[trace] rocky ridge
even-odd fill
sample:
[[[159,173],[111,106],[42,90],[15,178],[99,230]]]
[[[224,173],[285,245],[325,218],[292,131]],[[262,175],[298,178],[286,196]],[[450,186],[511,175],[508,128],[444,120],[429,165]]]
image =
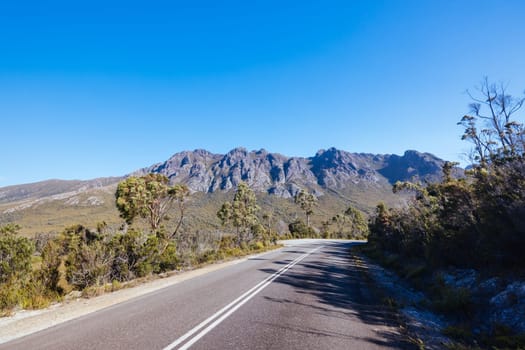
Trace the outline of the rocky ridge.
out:
[[[177,153],[164,162],[137,171],[132,175],[140,175],[151,172],[164,174],[174,183],[185,183],[192,191],[211,193],[218,191],[227,191],[236,187],[241,180],[247,183],[256,191],[265,192],[286,198],[293,196],[302,187],[321,195],[327,190],[338,191],[349,186],[368,187],[387,187],[397,181],[414,181],[427,182],[439,180],[444,161],[430,154],[407,150],[402,156],[394,155],[378,155],[359,153],[352,153],[333,148],[318,151],[314,157],[288,157],[278,153],[270,153],[263,149],[256,151],[248,151],[244,148],[236,148],[225,154],[215,154],[205,150],[186,151]]]

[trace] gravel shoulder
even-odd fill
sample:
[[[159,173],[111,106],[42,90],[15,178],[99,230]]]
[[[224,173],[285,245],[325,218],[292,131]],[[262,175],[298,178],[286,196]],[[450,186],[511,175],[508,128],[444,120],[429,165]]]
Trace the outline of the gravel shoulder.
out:
[[[355,259],[360,262],[373,282],[384,296],[385,299],[393,300],[397,304],[398,312],[401,316],[408,337],[410,337],[414,343],[427,350],[438,350],[446,348],[446,344],[450,344],[451,340],[442,334],[441,330],[447,325],[446,320],[442,317],[422,307],[424,303],[425,297],[423,293],[415,290],[393,272],[386,269],[375,263],[360,253],[354,253]]]

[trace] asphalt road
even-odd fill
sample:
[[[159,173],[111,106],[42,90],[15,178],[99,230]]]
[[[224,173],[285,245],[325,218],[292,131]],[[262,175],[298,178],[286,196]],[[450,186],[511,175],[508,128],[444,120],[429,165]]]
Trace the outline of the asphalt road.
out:
[[[408,347],[399,331],[395,314],[381,306],[363,271],[364,267],[349,256],[348,250],[353,243],[337,241],[312,240],[253,258],[238,264],[200,276],[45,330],[1,345],[0,349],[235,349],[400,349]]]

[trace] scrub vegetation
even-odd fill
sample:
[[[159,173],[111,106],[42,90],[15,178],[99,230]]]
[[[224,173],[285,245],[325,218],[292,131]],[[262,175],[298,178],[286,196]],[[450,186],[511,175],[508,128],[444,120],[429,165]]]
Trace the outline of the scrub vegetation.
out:
[[[472,323],[474,311],[474,302],[470,289],[446,285],[438,272],[450,268],[471,269],[485,275],[512,276],[519,279],[525,276],[525,194],[525,129],[515,116],[523,105],[525,99],[518,99],[506,94],[504,86],[491,84],[486,79],[479,88],[480,97],[472,96],[471,113],[463,117],[458,124],[464,127],[463,139],[473,143],[472,157],[473,165],[465,172],[465,177],[457,178],[451,176],[454,163],[444,163],[442,182],[426,184],[399,182],[392,187],[394,192],[412,193],[412,200],[403,208],[389,208],[380,202],[369,224],[370,232],[367,250],[370,255],[396,270],[403,276],[426,291],[432,301],[432,308],[436,311],[454,318],[461,326],[446,329],[447,335],[455,335],[463,347],[476,346],[475,341],[489,348],[525,348],[522,336],[507,329],[505,341],[502,340],[501,327],[495,323],[487,333],[474,335],[473,330],[478,326]]]
[[[262,251],[276,247],[276,235],[260,223],[255,195],[245,184],[240,184],[232,202],[226,202],[218,213],[225,225],[230,222],[236,228],[235,232],[221,231],[211,233],[180,231],[185,213],[185,202],[191,195],[184,185],[170,186],[166,176],[155,174],[148,174],[141,177],[129,177],[118,185],[115,201],[123,222],[118,230],[100,222],[94,230],[81,225],[72,225],[56,235],[40,236],[32,240],[19,234],[20,227],[12,224],[0,227],[0,313],[7,315],[17,308],[41,308],[63,298],[73,291],[80,291],[85,296],[93,296],[120,288],[126,283],[142,277],[152,276],[171,271],[192,268],[203,264]],[[177,208],[177,217],[169,217],[172,207]],[[163,225],[169,221],[174,221],[175,225]],[[175,227],[171,231],[165,227]]]

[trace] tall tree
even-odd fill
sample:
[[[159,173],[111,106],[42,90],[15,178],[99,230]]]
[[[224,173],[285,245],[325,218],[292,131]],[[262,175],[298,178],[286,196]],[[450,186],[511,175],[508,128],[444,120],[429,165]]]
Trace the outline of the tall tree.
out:
[[[186,202],[190,195],[190,189],[185,185],[181,184],[177,184],[173,186],[172,191],[174,195],[175,201],[176,202],[179,214],[179,219],[175,228],[173,232],[170,237],[171,238],[177,234],[183,222],[185,214],[185,206]]]
[[[298,204],[305,213],[307,225],[307,227],[310,227],[310,217],[313,213],[313,209],[317,204],[317,198],[312,194],[302,189],[298,192],[297,193],[294,198],[295,203]]]
[[[257,214],[259,208],[256,202],[256,196],[252,189],[245,182],[240,182],[232,202],[225,202],[221,207],[217,213],[217,215],[223,225],[230,224],[236,228],[237,235],[240,242],[247,241],[248,239],[248,235],[252,230],[252,229],[258,222]]]
[[[525,102],[525,98],[516,98],[507,94],[506,87],[502,84],[497,85],[489,82],[486,77],[478,88],[478,93],[474,95],[468,92],[473,101],[470,105],[470,114],[464,116],[458,124],[466,127],[461,139],[471,141],[474,145],[472,160],[483,166],[496,158],[522,156],[525,149],[525,130],[523,124],[514,119],[514,114],[519,111]]]
[[[166,218],[169,211],[176,202],[178,204],[180,217],[173,236],[181,226],[184,215],[184,203],[189,194],[188,188],[184,185],[169,186],[169,180],[166,176],[159,174],[148,174],[141,177],[130,177],[119,184],[116,193],[116,204],[121,216],[129,225],[133,222],[135,218],[140,217],[146,220],[149,224],[152,230],[158,230],[162,221]]]

